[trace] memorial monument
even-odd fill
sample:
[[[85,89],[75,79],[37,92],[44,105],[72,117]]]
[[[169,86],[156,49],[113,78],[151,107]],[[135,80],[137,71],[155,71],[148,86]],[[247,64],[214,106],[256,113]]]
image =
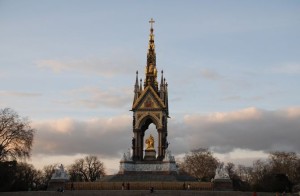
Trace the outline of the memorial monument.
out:
[[[50,180],[48,184],[47,190],[59,190],[63,191],[65,183],[69,181],[69,176],[66,172],[62,164],[56,169],[54,169],[54,171]]]
[[[221,165],[217,167],[213,181],[214,186],[214,190],[221,191],[229,191],[233,190],[232,180],[230,178],[227,171],[224,169],[223,165]]]
[[[163,75],[163,71],[161,71],[161,77],[160,84],[158,83],[157,78],[156,56],[154,40],[154,33],[153,25],[155,21],[152,19],[148,22],[151,24],[147,56],[147,62],[145,68],[145,75],[144,82],[138,78],[138,70],[136,73],[136,81],[134,87],[134,96],[132,108],[133,116],[133,127],[132,150],[125,155],[125,153],[120,163],[120,169],[119,174],[140,173],[149,173],[177,174],[177,169],[174,157],[172,156],[170,151],[167,150],[169,144],[167,138],[168,134],[167,125],[169,116],[168,99],[168,85]],[[158,138],[154,138],[150,133],[150,136],[144,140],[145,133],[148,129],[150,124],[155,124],[158,134]],[[157,153],[155,148],[157,144]]]

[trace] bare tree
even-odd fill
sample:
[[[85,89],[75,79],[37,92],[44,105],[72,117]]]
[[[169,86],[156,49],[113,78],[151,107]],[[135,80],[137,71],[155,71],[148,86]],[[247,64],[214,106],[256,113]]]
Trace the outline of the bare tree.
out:
[[[297,170],[299,170],[299,166],[298,165],[300,160],[295,152],[283,152],[277,151],[275,152],[271,152],[269,155],[269,163],[271,170],[272,173],[279,174],[283,174],[287,176],[293,182],[297,181],[298,178],[299,180],[300,175]]]
[[[258,183],[262,182],[262,181],[266,175],[270,173],[270,168],[267,162],[261,160],[257,160],[253,162],[252,178],[252,182],[254,183]]]
[[[216,168],[217,168],[218,164],[219,164],[217,159],[213,156],[212,152],[207,149],[200,148],[200,149],[193,150],[185,155],[184,160],[182,164],[180,164],[180,169],[193,176],[201,180],[205,180],[207,181],[214,177]]]
[[[23,162],[19,162],[17,165],[17,169],[15,173],[12,191],[24,191],[29,189],[33,190],[37,190],[40,188],[42,176],[42,172],[38,170],[35,169],[33,165]]]
[[[252,180],[253,169],[252,167],[248,167],[243,165],[238,165],[236,170],[236,174],[238,177],[240,179],[245,182],[246,182],[250,184]]]
[[[231,180],[232,178],[233,180],[233,178],[235,174],[235,167],[234,163],[230,162],[228,162],[225,167],[225,169],[227,172]]]
[[[16,112],[8,108],[0,109],[0,161],[3,161],[11,159],[24,158],[28,158],[30,155],[35,130],[30,127],[29,122],[26,118],[21,118]]]
[[[103,162],[100,161],[97,156],[91,155],[90,155],[83,158],[76,160],[74,164],[70,165],[68,171],[72,181],[95,181],[100,178],[101,175],[105,175],[105,170]]]

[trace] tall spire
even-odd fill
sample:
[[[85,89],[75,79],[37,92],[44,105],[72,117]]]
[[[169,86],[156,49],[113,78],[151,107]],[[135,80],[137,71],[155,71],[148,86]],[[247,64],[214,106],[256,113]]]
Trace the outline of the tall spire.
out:
[[[156,61],[156,57],[154,40],[154,36],[153,31],[154,31],[153,27],[153,23],[155,23],[155,22],[152,17],[151,20],[149,22],[151,25],[149,38],[149,42],[147,56],[147,63],[145,71],[146,79],[145,77],[144,85],[145,89],[148,85],[150,85],[156,90],[158,90],[158,84],[156,80],[157,76]]]

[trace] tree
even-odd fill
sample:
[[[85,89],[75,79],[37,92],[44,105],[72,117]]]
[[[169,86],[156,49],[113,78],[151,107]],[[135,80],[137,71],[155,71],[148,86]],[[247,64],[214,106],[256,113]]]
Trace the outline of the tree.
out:
[[[14,182],[11,191],[19,191],[36,190],[40,189],[41,183],[42,185],[41,179],[42,181],[42,172],[38,170],[35,169],[33,165],[27,163],[21,162],[17,164],[17,169],[14,178]]]
[[[42,173],[42,177],[41,182],[43,187],[41,188],[46,189],[47,189],[48,184],[51,179],[52,176],[55,170],[55,168],[59,165],[57,164],[49,164],[51,165],[47,165],[43,167]]]
[[[283,174],[287,176],[293,182],[299,181],[298,180],[300,176],[299,172],[299,158],[298,158],[296,153],[294,152],[286,152],[274,151],[276,152],[271,152],[269,155],[269,159],[270,169],[273,174]]]
[[[266,176],[270,174],[270,169],[268,163],[265,161],[259,160],[257,160],[253,162],[253,167],[251,175],[251,179],[254,190],[258,191],[263,190],[263,185],[265,177]]]
[[[225,167],[225,169],[227,172],[231,180],[232,178],[233,180],[235,173],[235,167],[234,163],[230,162],[228,162]]]
[[[236,172],[236,174],[242,181],[250,184],[252,180],[253,168],[254,167],[249,167],[242,165],[238,165]]]
[[[15,161],[10,161],[0,162],[0,192],[5,191],[10,191],[12,188],[13,184],[15,180],[15,175],[17,168],[17,161],[13,160]]]
[[[100,178],[101,175],[105,175],[105,170],[103,162],[100,161],[97,156],[91,155],[90,155],[83,158],[76,160],[74,164],[70,165],[68,171],[72,182],[73,181],[91,181],[91,182],[95,181]]]
[[[16,112],[8,108],[0,109],[0,161],[5,161],[10,159],[14,160],[18,158],[27,158],[30,156],[33,140],[35,130],[30,127],[29,122],[26,118],[21,118]]]
[[[215,173],[215,171],[219,163],[217,159],[213,156],[212,152],[207,149],[200,148],[198,149],[192,150],[191,152],[186,154],[185,156],[182,164],[180,164],[180,169],[184,171],[190,175],[199,179],[203,181],[209,181],[214,177]]]
[[[225,167],[225,168],[227,171],[231,180],[232,180],[233,188],[234,190],[245,191],[250,191],[251,189],[251,187],[250,182],[251,184],[252,167],[248,167],[243,165],[239,165],[236,167],[233,163],[229,162]]]

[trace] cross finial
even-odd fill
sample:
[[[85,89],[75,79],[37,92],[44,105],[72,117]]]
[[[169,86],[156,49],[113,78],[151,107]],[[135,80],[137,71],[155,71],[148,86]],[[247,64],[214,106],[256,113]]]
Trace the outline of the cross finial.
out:
[[[153,28],[153,23],[155,23],[155,22],[152,17],[151,20],[148,22],[151,24],[151,28]]]

